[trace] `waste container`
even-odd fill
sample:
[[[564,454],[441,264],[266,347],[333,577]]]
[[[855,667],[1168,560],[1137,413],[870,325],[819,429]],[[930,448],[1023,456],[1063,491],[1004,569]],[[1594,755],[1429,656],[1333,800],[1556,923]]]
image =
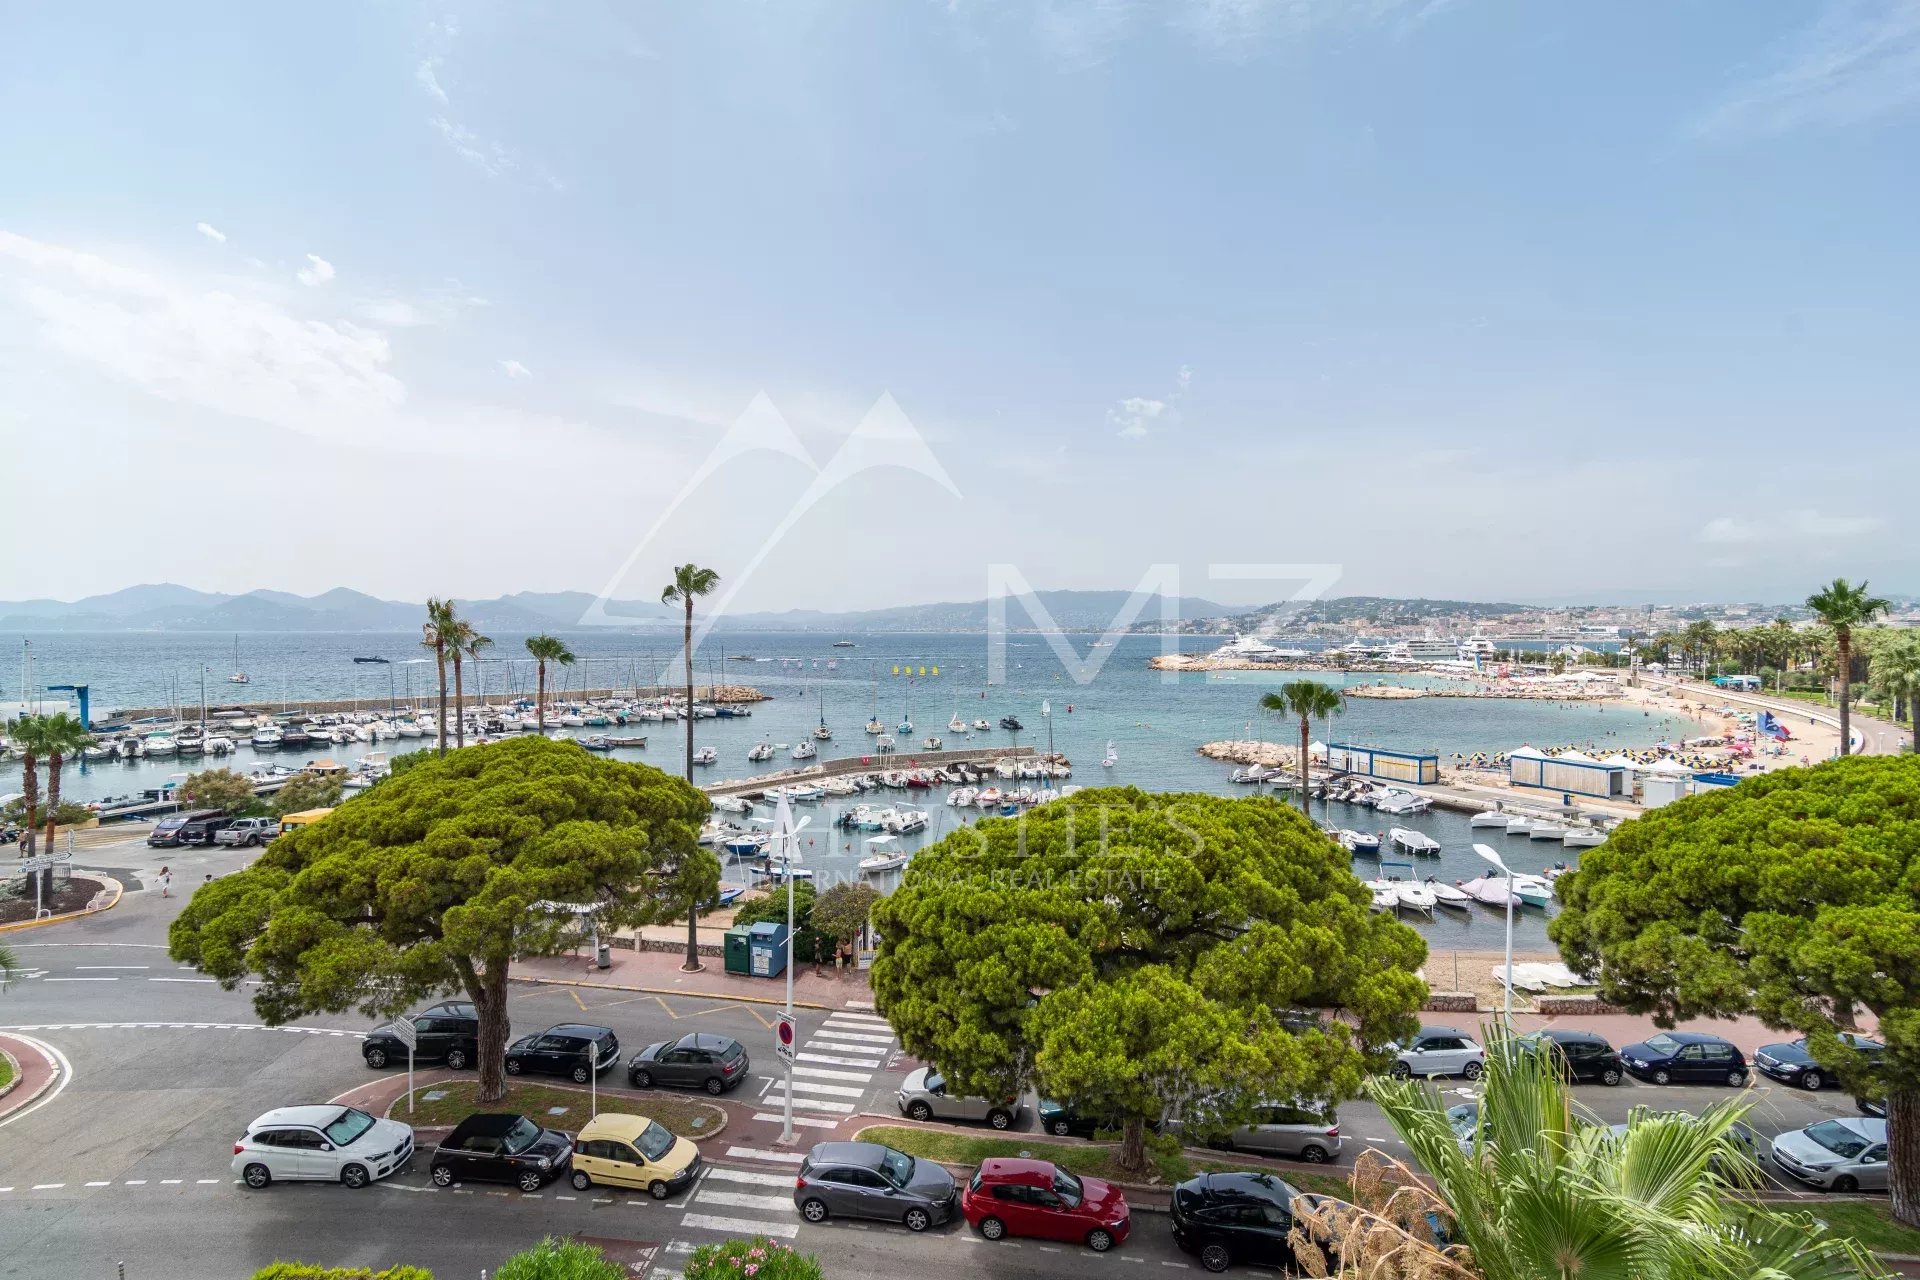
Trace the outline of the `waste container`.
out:
[[[724,972],[743,975],[752,974],[750,951],[750,926],[739,926],[727,930],[724,936]]]
[[[603,941],[598,944],[596,955],[596,967],[601,970],[606,970],[611,968],[610,946],[607,942]]]
[[[749,933],[749,944],[751,955],[751,975],[761,977],[778,977],[786,971],[787,959],[788,927],[784,922],[764,922],[751,926]]]

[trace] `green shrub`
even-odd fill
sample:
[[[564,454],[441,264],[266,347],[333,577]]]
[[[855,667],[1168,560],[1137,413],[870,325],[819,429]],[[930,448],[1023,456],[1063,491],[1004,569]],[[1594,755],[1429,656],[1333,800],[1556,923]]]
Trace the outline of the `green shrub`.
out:
[[[732,1240],[702,1247],[694,1252],[683,1272],[684,1280],[782,1280],[822,1280],[823,1272],[819,1262],[810,1255],[798,1254],[788,1247],[762,1235],[749,1240]],[[499,1280],[509,1280],[503,1273]]]
[[[557,1240],[551,1237],[505,1261],[495,1274],[495,1280],[626,1280],[627,1272],[623,1266],[606,1259],[598,1248],[577,1242]]]
[[[425,1269],[402,1264],[378,1271],[362,1268],[336,1268],[307,1263],[282,1261],[273,1263],[254,1274],[251,1280],[433,1280],[431,1273]]]

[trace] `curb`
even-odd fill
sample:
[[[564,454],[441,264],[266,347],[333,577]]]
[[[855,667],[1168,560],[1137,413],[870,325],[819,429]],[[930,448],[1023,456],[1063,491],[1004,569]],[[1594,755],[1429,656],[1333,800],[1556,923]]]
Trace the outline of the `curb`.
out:
[[[124,887],[118,880],[104,874],[94,873],[82,878],[97,879],[112,891],[112,898],[102,905],[32,920],[0,924],[0,933],[11,932],[68,921],[107,911],[117,905],[124,893]]]
[[[36,1102],[61,1080],[61,1071],[57,1067],[38,1088],[29,1096],[15,1100],[10,1106],[0,1107],[0,1122],[31,1106]],[[21,1077],[17,1074],[5,1090],[0,1090],[0,1096],[9,1097],[17,1093]],[[18,1059],[14,1059],[16,1068],[18,1073]],[[10,1060],[13,1055],[7,1054]]]
[[[509,981],[523,983],[630,992],[662,996],[677,996],[687,998],[703,998],[769,1006],[786,1007],[784,998],[764,997],[730,993],[695,991],[673,988],[660,988],[568,979],[510,975]],[[832,1012],[845,1007],[798,1000],[794,1000],[792,1007]]]
[[[9,1079],[6,1085],[0,1087],[0,1100],[4,1098],[16,1090],[22,1082],[22,1073],[18,1060],[0,1046],[0,1059],[8,1063],[11,1068]]]
[[[732,1117],[725,1106],[700,1098],[686,1100],[699,1102],[712,1107],[720,1113],[720,1121],[714,1129],[697,1137],[687,1139],[697,1144],[717,1137],[726,1132]],[[402,1123],[412,1123],[394,1115],[399,1103],[406,1100],[407,1094],[403,1089],[400,1095],[390,1102],[382,1113],[385,1118],[400,1119]],[[422,1132],[440,1132],[442,1138],[456,1126],[450,1125],[414,1125],[416,1136]],[[558,1091],[592,1095],[591,1091],[569,1084],[541,1084],[542,1088],[551,1088]],[[600,1095],[625,1100],[630,1094],[610,1094],[603,1090]],[[417,1084],[416,1088],[425,1088],[432,1084],[443,1084],[451,1081],[444,1080]]]

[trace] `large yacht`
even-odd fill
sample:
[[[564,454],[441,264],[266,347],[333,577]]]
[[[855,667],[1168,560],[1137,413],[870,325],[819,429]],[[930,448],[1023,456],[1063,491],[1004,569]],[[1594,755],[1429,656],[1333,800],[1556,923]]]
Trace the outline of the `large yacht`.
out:
[[[1306,650],[1278,648],[1255,636],[1236,635],[1233,640],[1217,649],[1211,656],[1215,658],[1244,660],[1258,662],[1275,662],[1295,659],[1307,656]]]

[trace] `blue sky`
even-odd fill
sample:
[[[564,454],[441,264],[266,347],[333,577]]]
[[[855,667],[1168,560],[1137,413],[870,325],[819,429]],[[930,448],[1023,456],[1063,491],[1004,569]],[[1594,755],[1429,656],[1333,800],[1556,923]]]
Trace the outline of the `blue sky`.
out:
[[[619,5],[39,6],[14,11],[0,56],[0,412],[16,521],[75,530],[0,558],[0,596],[75,595],[163,577],[213,589],[354,587],[397,597],[571,587],[651,595],[667,565],[692,558],[728,574],[740,608],[849,607],[984,595],[989,564],[1013,564],[1035,586],[1124,587],[1169,564],[1192,595],[1273,599],[1296,584],[1207,580],[1219,562],[1339,564],[1337,591],[1509,598],[1640,591],[1785,598],[1838,571],[1918,591],[1906,478],[1915,468],[1920,2],[1534,5],[1488,0],[1221,0],[816,4]]]

